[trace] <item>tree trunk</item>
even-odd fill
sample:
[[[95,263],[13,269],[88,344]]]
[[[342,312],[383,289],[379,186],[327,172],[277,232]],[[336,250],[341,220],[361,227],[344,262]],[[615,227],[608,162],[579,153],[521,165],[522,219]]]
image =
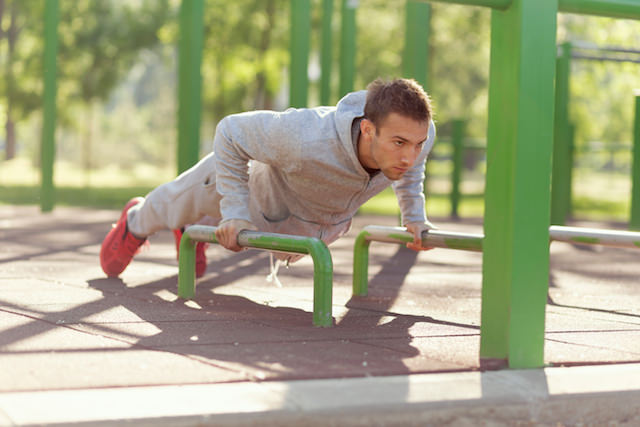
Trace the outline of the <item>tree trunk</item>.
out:
[[[94,128],[95,102],[90,101],[86,108],[85,135],[81,142],[82,146],[81,150],[82,162],[82,166],[84,171],[85,185],[86,188],[91,187],[91,171],[93,166],[92,157],[92,148]]]
[[[6,34],[8,46],[6,69],[7,100],[6,113],[7,118],[5,125],[6,134],[5,149],[5,160],[9,160],[15,157],[16,149],[16,139],[15,124],[12,112],[12,105],[13,101],[12,90],[15,81],[12,68],[13,64],[13,54],[15,49],[15,45],[18,34],[17,21],[17,7],[15,2],[11,2],[10,24]],[[1,6],[4,13],[4,1]]]

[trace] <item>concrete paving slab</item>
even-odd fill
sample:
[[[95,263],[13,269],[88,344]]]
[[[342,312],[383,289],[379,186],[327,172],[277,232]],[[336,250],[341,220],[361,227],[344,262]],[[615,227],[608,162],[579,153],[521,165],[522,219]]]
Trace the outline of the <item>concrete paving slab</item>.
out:
[[[131,422],[141,425],[215,425],[220,426],[255,425],[411,425],[590,425],[636,425],[640,420],[640,409],[634,404],[640,396],[640,368],[636,365],[615,365],[602,367],[551,368],[544,370],[448,373],[322,380],[142,387],[111,389],[70,390],[0,394],[0,412],[13,425],[29,425],[42,424],[113,425]]]

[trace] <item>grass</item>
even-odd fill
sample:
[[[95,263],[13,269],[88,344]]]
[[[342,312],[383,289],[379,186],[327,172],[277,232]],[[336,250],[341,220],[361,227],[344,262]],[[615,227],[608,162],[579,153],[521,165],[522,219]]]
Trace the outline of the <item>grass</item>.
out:
[[[56,198],[56,206],[78,206],[119,210],[132,197],[145,195],[158,185],[173,178],[175,174],[171,167],[157,168],[147,165],[125,170],[113,167],[87,173],[63,162],[57,162],[55,170]],[[575,176],[574,196],[572,205],[574,218],[586,220],[605,220],[626,222],[629,218],[629,204],[630,185],[628,176],[611,174],[600,176],[596,173],[579,172]],[[8,161],[0,162],[0,204],[23,205],[38,205],[40,201],[39,171],[25,157]],[[448,217],[450,213],[447,178],[436,177],[430,179],[431,192],[427,196],[426,207],[429,217]],[[399,209],[393,191],[389,188],[367,202],[359,211],[365,214],[388,215],[398,215]],[[473,195],[466,194],[460,202],[458,211],[461,218],[482,218],[484,210],[484,200],[476,185],[481,178],[476,177],[465,184],[469,187],[475,186]]]

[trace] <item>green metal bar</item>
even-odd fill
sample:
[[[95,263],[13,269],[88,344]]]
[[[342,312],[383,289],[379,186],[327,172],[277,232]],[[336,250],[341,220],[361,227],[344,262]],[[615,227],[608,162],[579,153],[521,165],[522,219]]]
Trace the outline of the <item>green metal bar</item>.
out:
[[[562,12],[593,15],[625,19],[640,19],[640,2],[637,0],[559,0],[559,11]]]
[[[452,123],[452,145],[453,151],[452,156],[453,166],[451,178],[451,191],[450,196],[451,210],[450,215],[454,218],[458,218],[459,214],[458,210],[461,197],[460,187],[463,165],[463,150],[465,127],[465,122],[462,120],[454,120]]]
[[[320,240],[315,238],[244,230],[238,234],[238,244],[242,247],[262,249],[290,253],[310,254],[314,264],[314,302],[313,325],[323,327],[331,327],[333,323],[332,314],[332,291],[333,267],[330,253],[326,245]],[[195,242],[201,242],[218,243],[215,235],[216,227],[197,225],[186,227],[180,244],[178,290],[178,295],[183,298],[192,298],[195,294]]]
[[[178,296],[182,298],[189,299],[193,298],[195,295],[196,273],[195,275],[196,251],[196,242],[187,233],[183,233],[180,243],[179,257]],[[210,237],[215,240],[215,233],[211,233]]]
[[[428,83],[428,49],[431,8],[430,4],[414,0],[407,0],[406,6],[405,29],[405,44],[403,54],[403,73],[406,78],[412,78],[419,82],[426,90]]]
[[[640,5],[637,0],[558,0],[558,11],[568,13],[585,14],[626,19],[640,19]],[[514,0],[428,0],[433,2],[448,3],[488,7],[499,10],[505,10],[511,6]]]
[[[372,241],[399,244],[405,244],[413,241],[413,234],[409,232],[403,227],[391,227],[370,225],[363,228],[356,238],[354,246],[352,291],[354,296],[366,296],[368,292],[368,268],[369,246]],[[424,231],[422,235],[422,242],[424,246],[481,252],[483,243],[483,236],[479,234],[453,232],[434,229]]]
[[[632,183],[631,206],[631,210],[629,228],[635,230],[640,230],[640,91],[635,96],[635,113],[633,137]]]
[[[413,236],[406,228],[370,225],[363,228],[356,238],[354,246],[353,263],[353,296],[366,296],[368,292],[368,270],[369,248],[372,241],[397,244],[405,244],[413,240]],[[633,232],[603,229],[586,228],[559,226],[550,226],[549,231],[550,241],[558,241],[584,245],[598,245],[612,247],[632,249],[640,249],[640,232]],[[483,248],[484,238],[483,234],[464,233],[436,230],[423,231],[422,241],[425,246],[481,252]]]
[[[339,98],[352,91],[354,87],[355,64],[356,48],[356,12],[358,0],[342,0],[341,13],[341,28],[340,51],[339,84]]]
[[[308,69],[311,21],[311,5],[310,0],[291,0],[291,15],[290,54],[291,58],[290,69],[290,106],[298,108],[307,107],[308,98]]]
[[[446,3],[476,6],[490,7],[491,8],[501,10],[505,10],[512,4],[513,0],[428,0],[432,2]]]
[[[178,113],[177,170],[179,174],[188,169],[198,161],[199,157],[201,111],[201,68],[203,44],[203,19],[204,5],[203,0],[182,0],[179,19],[180,26],[179,47],[178,82]]]
[[[354,296],[366,296],[368,293],[368,271],[369,247],[372,240],[371,235],[365,228],[365,230],[361,231],[355,239],[353,261],[353,275],[352,292]]]
[[[569,214],[571,197],[570,181],[571,171],[571,152],[570,143],[569,106],[570,91],[569,90],[572,49],[571,43],[567,42],[560,45],[560,54],[556,60],[555,97],[555,107],[552,178],[551,207],[551,224],[565,224]]]
[[[480,357],[488,362],[506,360],[511,368],[530,368],[543,366],[544,323],[548,284],[551,156],[553,135],[553,83],[555,71],[557,0],[514,0],[507,11],[492,10],[491,58],[489,92],[489,113],[484,228],[486,235],[484,245]]]
[[[46,0],[44,15],[44,53],[43,62],[44,66],[43,115],[43,121],[41,147],[41,186],[40,203],[42,212],[52,212],[55,202],[55,190],[53,180],[55,149],[56,110],[57,82],[57,61],[58,37],[57,32],[59,16],[58,0]]]
[[[333,0],[323,0],[322,27],[321,60],[320,99],[320,103],[323,105],[330,105],[331,101],[331,74],[333,62],[332,58],[333,54],[332,46],[333,42],[332,20],[333,10]]]

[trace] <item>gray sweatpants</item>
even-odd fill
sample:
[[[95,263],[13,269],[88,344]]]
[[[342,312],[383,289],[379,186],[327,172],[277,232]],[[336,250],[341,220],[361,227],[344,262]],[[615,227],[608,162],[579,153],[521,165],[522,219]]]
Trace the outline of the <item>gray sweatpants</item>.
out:
[[[211,153],[205,157],[193,167],[183,173],[174,180],[159,186],[152,191],[145,197],[145,201],[134,206],[128,212],[128,227],[133,234],[139,237],[146,237],[162,229],[178,229],[188,224],[203,223],[209,225],[217,225],[221,217],[219,205],[221,196],[216,192],[215,179],[215,156]]]

